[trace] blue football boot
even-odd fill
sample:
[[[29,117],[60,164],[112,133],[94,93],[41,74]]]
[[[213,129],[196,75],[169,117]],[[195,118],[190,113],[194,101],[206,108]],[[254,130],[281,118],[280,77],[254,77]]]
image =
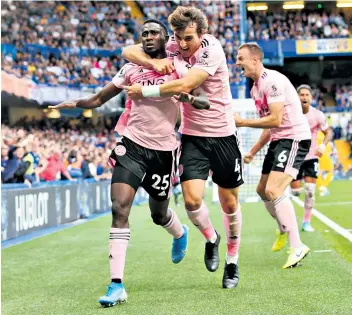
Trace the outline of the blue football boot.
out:
[[[189,229],[187,225],[182,225],[184,229],[184,233],[182,237],[178,239],[176,239],[174,238],[172,246],[172,262],[176,264],[177,263],[181,262],[185,256],[187,251],[188,239],[188,233]]]
[[[99,302],[103,307],[111,307],[117,304],[119,304],[127,301],[127,293],[124,287],[123,283],[119,283],[111,282],[111,283],[108,287],[107,292],[105,296],[100,297]]]

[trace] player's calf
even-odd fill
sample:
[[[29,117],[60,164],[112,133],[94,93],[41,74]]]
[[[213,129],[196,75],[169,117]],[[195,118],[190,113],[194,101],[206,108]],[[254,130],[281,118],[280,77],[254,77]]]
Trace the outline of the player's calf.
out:
[[[194,225],[194,226],[198,228],[202,234],[203,234],[207,241],[210,241],[211,243],[215,243],[217,237],[209,216],[209,211],[204,201],[202,201],[198,209],[194,210],[189,210],[189,208],[187,208],[188,204],[186,203],[187,214],[189,218]]]
[[[302,230],[308,232],[312,232],[315,230],[311,227],[310,222],[315,201],[315,192],[316,184],[314,183],[306,183],[304,187],[305,191],[304,213],[304,217],[302,226]]]

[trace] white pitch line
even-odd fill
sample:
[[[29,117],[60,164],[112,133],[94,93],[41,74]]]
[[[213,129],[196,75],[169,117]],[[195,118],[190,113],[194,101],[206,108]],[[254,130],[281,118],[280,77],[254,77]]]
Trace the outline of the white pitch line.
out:
[[[316,206],[322,207],[324,206],[328,206],[343,205],[349,205],[351,204],[352,206],[352,201],[346,201],[344,202],[329,202],[323,203],[325,202],[320,203],[316,203]]]
[[[351,242],[352,242],[352,234],[350,233],[345,229],[333,221],[323,214],[317,210],[313,208],[312,213],[315,216],[326,225],[328,226],[337,233],[344,237]],[[304,207],[304,202],[297,197],[293,196],[292,195],[292,200],[296,203],[301,207]]]
[[[315,253],[319,253],[332,252],[332,250],[314,250]]]

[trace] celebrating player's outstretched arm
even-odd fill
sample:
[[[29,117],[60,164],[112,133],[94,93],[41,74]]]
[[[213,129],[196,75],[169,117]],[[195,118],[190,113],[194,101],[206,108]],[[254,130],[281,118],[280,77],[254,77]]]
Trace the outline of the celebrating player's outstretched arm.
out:
[[[50,109],[71,108],[93,109],[101,106],[112,98],[119,94],[123,89],[117,87],[111,82],[98,92],[85,98],[84,98],[73,101],[66,101],[56,105],[47,107]]]

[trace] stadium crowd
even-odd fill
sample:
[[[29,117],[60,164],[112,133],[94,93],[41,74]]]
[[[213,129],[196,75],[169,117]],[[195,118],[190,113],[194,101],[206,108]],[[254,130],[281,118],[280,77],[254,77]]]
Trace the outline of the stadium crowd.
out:
[[[352,25],[346,21],[346,20],[342,12],[338,14],[323,12],[321,14],[316,12],[308,12],[304,10],[302,11],[294,11],[296,12],[283,11],[276,13],[269,11],[256,11],[248,12],[247,25],[247,40],[265,40],[274,39],[278,40],[291,39],[307,39],[330,38],[338,38],[349,37]]]
[[[36,83],[44,83],[52,86],[63,85],[78,87],[105,85],[124,63],[119,53],[109,54],[95,49],[114,50],[134,43],[141,28],[141,21],[131,19],[130,7],[123,2],[92,2],[62,2],[58,1],[6,2],[2,2],[2,43],[16,46],[17,54],[9,53],[1,55],[2,69],[15,74],[20,77],[28,77]],[[248,12],[248,40],[259,39],[313,38],[348,37],[349,25],[342,14],[313,13],[295,12],[270,13],[265,12]],[[228,61],[231,83],[236,84],[241,82],[240,70],[235,65],[235,59],[240,41],[240,24],[239,3],[232,1],[205,1],[139,1],[140,7],[146,18],[156,18],[166,22],[169,15],[177,5],[194,5],[205,11],[209,20],[209,32],[219,39],[223,46]],[[90,49],[89,53],[81,53],[85,49]]]
[[[70,119],[49,120],[45,118],[38,120],[23,117],[14,126],[2,125],[1,154],[1,171],[2,183],[25,183],[29,185],[37,182],[52,181],[63,179],[73,180],[78,179],[94,178],[97,180],[111,178],[111,169],[108,165],[109,154],[116,144],[112,120],[108,118],[100,118],[94,126],[91,119],[82,118],[74,120]]]
[[[28,77],[36,83],[44,83],[52,86],[65,85],[76,87],[105,85],[120,68],[121,64],[120,53],[109,56],[96,55],[100,51],[93,51],[97,48],[112,50],[134,43],[134,27],[136,23],[131,20],[128,7],[121,2],[92,2],[50,2],[4,2],[2,8],[2,43],[14,45],[18,51],[14,54],[2,55],[2,69],[21,77]],[[81,49],[93,49],[89,54],[81,55]],[[27,44],[33,45],[26,49]]]
[[[312,105],[320,110],[324,112],[327,110],[326,105],[324,100],[327,94],[334,98],[336,107],[334,109],[339,112],[346,111],[352,111],[352,85],[347,84],[345,85],[334,85],[327,88],[323,86],[318,87],[312,84],[313,90],[312,88],[313,96]]]
[[[135,25],[137,22],[131,19],[130,8],[120,1],[102,2],[81,1],[77,2],[65,1],[25,1],[27,2],[16,1],[8,2],[4,1],[2,4],[2,42],[12,44],[19,48],[27,44],[36,44],[59,48],[69,48],[71,53],[78,52],[80,48],[100,48],[113,49],[124,46],[127,40],[131,38],[135,33]]]

